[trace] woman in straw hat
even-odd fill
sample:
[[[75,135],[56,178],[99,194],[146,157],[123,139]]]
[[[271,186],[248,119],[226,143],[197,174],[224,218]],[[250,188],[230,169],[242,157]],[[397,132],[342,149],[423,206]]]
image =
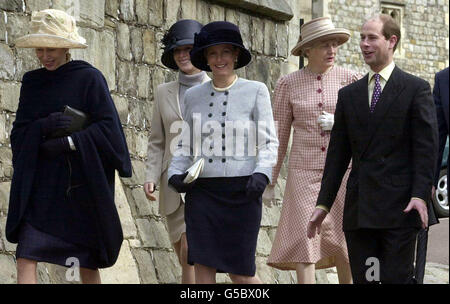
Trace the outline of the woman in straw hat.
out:
[[[65,266],[79,266],[83,283],[100,283],[99,268],[112,266],[117,259],[123,238],[121,226],[114,200],[115,169],[124,177],[131,177],[131,163],[123,131],[105,79],[100,71],[83,61],[69,61],[70,56],[68,50],[72,48],[86,48],[85,40],[78,35],[74,19],[64,12],[50,9],[32,13],[30,34],[16,40],[16,47],[35,48],[36,54],[43,67],[26,73],[23,77],[19,104],[11,135],[14,173],[12,180],[6,231],[8,241],[18,244],[16,252],[18,277],[18,283],[36,283],[36,264],[41,261]],[[77,128],[76,123],[83,119],[81,114],[74,116],[65,115],[60,111],[67,105],[87,115],[89,124]]]
[[[146,181],[144,185],[144,191],[148,199],[152,201],[156,200],[154,193],[156,185],[160,182],[159,199],[159,211],[161,215],[166,216],[169,236],[182,267],[182,284],[195,283],[195,275],[193,267],[187,263],[187,251],[186,230],[184,218],[184,203],[179,193],[168,187],[167,168],[172,156],[170,149],[171,143],[178,133],[170,132],[170,128],[173,123],[182,120],[182,114],[185,108],[184,95],[187,89],[211,79],[205,73],[192,65],[189,53],[194,43],[194,34],[200,31],[202,24],[194,20],[179,20],[171,26],[163,41],[165,47],[160,61],[167,67],[173,70],[179,70],[178,80],[158,85],[155,95],[152,122],[152,131],[150,135],[148,149],[148,159],[146,163]]]
[[[338,89],[358,79],[360,75],[352,71],[335,65],[338,46],[346,42],[350,36],[349,30],[334,27],[329,17],[325,17],[312,20],[301,27],[301,37],[291,53],[296,56],[305,56],[308,60],[308,65],[300,70],[280,78],[277,84],[274,95],[274,118],[278,123],[278,135],[280,143],[278,151],[278,160],[273,172],[272,181],[276,182],[285,157],[292,126],[294,136],[289,159],[288,174],[280,220],[271,252],[267,262],[270,266],[284,270],[296,270],[298,283],[315,283],[315,269],[328,268],[336,265],[340,283],[352,283],[345,240],[342,230],[342,220],[345,189],[341,188],[335,203],[339,207],[332,210],[319,236],[311,240],[306,237],[306,232],[309,216],[314,209],[320,187],[330,133],[334,120],[333,114],[337,100]],[[273,184],[266,190],[273,193]]]
[[[186,229],[188,245],[188,262],[195,267],[196,283],[216,283],[216,272],[227,272],[234,283],[262,283],[256,275],[255,255],[257,239],[260,226],[262,206],[261,196],[271,177],[271,169],[275,162],[278,142],[276,137],[268,88],[261,82],[251,81],[237,77],[235,70],[249,64],[251,57],[249,51],[244,47],[239,29],[236,25],[222,20],[205,25],[195,37],[194,47],[191,53],[191,60],[194,66],[204,71],[211,71],[213,79],[201,85],[188,89],[185,96],[186,106],[184,116],[187,126],[181,133],[181,147],[173,157],[169,167],[169,184],[181,193],[186,192]],[[192,163],[191,150],[196,151],[202,149],[199,155],[206,163],[197,180],[191,183],[184,183],[185,171]],[[253,141],[258,134],[258,151]],[[188,144],[195,140],[193,148]]]

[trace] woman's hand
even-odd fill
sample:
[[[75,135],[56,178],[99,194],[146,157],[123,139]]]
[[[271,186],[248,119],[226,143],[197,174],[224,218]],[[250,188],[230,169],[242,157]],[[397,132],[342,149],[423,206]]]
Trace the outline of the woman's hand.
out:
[[[325,111],[322,111],[322,114],[319,116],[317,121],[319,125],[320,125],[323,131],[331,131],[334,123],[334,115]]]
[[[50,114],[47,117],[42,119],[42,125],[41,123],[42,132],[44,136],[47,136],[60,129],[65,129],[70,126],[70,125],[72,121],[72,117],[71,116],[63,115],[63,113],[59,112],[55,112]]]
[[[263,193],[266,187],[269,182],[268,178],[264,174],[256,172],[257,173],[253,173],[251,177],[250,177],[246,186],[246,196],[249,198],[256,199],[262,196]]]
[[[267,204],[271,203],[275,201],[275,186],[273,185],[268,185],[264,191],[262,197],[263,202]]]
[[[171,176],[168,182],[178,193],[184,193],[188,191],[194,186],[195,182],[195,181],[191,183],[185,183],[183,182],[188,173],[187,171],[186,173],[182,174],[176,174]]]
[[[155,187],[154,183],[150,182],[146,182],[145,184],[144,182],[144,191],[146,196],[148,200],[152,201],[156,201],[156,196],[153,195],[154,191],[156,190]]]
[[[70,150],[70,146],[67,137],[60,137],[62,138],[57,138],[48,140],[46,141],[40,145],[40,154],[45,158],[53,158],[58,156],[63,153],[72,151]]]

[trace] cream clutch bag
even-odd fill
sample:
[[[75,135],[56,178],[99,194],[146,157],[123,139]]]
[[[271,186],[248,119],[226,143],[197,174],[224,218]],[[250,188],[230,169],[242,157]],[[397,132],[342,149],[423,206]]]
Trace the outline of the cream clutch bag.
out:
[[[193,165],[186,170],[188,173],[184,180],[182,181],[185,183],[190,183],[194,181],[198,178],[202,171],[204,166],[204,159],[202,158],[200,158],[196,161],[195,161]]]

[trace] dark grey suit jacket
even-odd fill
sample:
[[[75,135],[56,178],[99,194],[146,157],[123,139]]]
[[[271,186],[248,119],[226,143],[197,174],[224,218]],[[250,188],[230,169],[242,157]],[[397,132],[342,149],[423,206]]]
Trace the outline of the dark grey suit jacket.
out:
[[[433,91],[434,100],[435,102],[437,115],[439,134],[439,151],[436,169],[435,178],[435,184],[437,185],[438,180],[441,166],[444,148],[445,148],[446,140],[449,134],[449,67],[437,73],[435,77],[435,83]],[[447,167],[447,177],[449,170],[447,165]],[[448,158],[447,163],[448,165]]]
[[[331,208],[350,160],[352,159],[352,170],[348,180],[344,211],[343,227],[346,231],[364,228],[387,229],[405,227],[420,227],[421,223],[418,213],[414,210],[407,214],[403,212],[412,197],[418,197],[428,202],[430,198],[437,152],[437,126],[435,109],[429,83],[395,67],[384,89],[373,113],[369,112],[368,91],[368,75],[358,81],[343,88],[339,92],[335,115],[335,122],[332,132],[320,191],[317,203]]]

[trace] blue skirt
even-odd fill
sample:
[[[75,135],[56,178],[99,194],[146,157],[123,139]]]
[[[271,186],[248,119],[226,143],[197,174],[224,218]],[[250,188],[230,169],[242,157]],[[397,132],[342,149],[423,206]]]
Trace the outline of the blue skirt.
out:
[[[238,177],[198,178],[192,190],[186,193],[185,216],[188,247],[188,264],[199,264],[216,269],[219,272],[250,276],[254,276],[256,269],[255,260],[256,248],[262,213],[262,198],[254,199],[246,198],[245,191],[249,176]]]
[[[23,222],[19,234],[19,239],[16,251],[16,258],[24,258],[40,262],[44,262],[69,267],[76,266],[73,261],[79,262],[79,267],[94,269],[98,269],[97,264],[89,248],[73,244],[52,235],[43,232],[35,228],[27,222]]]

